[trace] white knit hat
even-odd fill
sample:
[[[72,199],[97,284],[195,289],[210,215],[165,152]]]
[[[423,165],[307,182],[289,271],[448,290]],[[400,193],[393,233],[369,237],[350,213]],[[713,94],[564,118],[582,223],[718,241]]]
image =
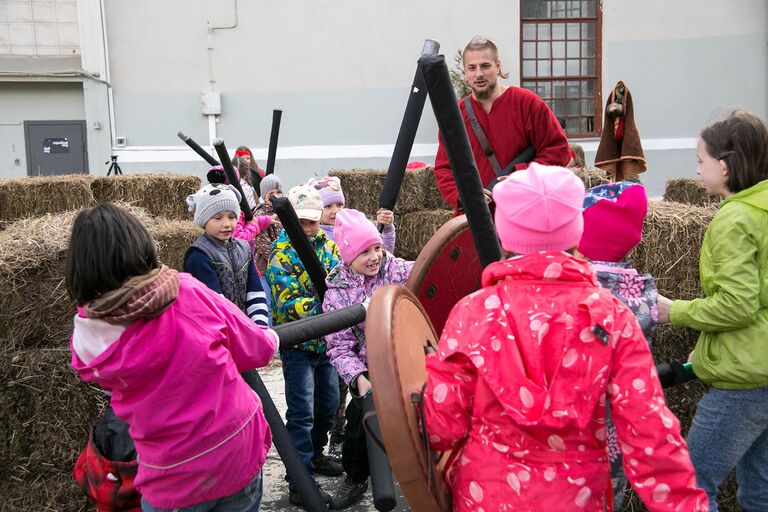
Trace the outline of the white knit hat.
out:
[[[238,219],[241,211],[239,205],[240,199],[240,195],[235,188],[229,185],[217,184],[208,184],[203,187],[196,193],[188,196],[186,200],[189,207],[189,211],[194,213],[194,221],[199,227],[204,228],[207,222],[215,215],[224,211],[233,211]]]

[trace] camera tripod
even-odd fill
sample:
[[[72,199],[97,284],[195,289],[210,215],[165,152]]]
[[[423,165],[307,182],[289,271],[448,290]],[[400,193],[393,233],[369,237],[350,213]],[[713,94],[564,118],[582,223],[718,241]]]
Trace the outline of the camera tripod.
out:
[[[111,155],[111,165],[109,160],[104,164],[110,164],[106,175],[108,176],[114,171],[115,176],[124,174],[123,173],[117,161],[118,155]]]

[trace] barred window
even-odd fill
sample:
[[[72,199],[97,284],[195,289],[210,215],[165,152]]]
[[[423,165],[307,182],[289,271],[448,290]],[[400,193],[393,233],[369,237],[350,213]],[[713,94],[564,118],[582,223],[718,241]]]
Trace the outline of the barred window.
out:
[[[521,86],[532,91],[543,99],[557,116],[566,120],[566,134],[570,137],[587,137],[599,134],[602,114],[601,95],[601,8],[599,0],[521,0]]]

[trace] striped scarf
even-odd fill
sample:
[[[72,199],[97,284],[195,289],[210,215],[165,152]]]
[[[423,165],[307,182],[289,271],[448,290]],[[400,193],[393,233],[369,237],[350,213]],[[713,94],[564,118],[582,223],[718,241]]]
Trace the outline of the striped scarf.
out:
[[[135,276],[125,281],[121,287],[103,294],[93,301],[83,306],[81,310],[86,318],[98,318],[112,324],[125,325],[142,318],[152,318],[158,316],[171,305],[177,295],[179,287],[178,271],[163,265],[142,276]]]

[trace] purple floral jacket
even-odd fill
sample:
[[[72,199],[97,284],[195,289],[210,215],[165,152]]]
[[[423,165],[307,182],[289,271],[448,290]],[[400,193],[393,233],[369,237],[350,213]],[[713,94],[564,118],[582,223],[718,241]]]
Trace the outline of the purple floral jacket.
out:
[[[352,273],[347,263],[341,262],[330,272],[326,279],[327,288],[323,303],[323,311],[326,312],[361,303],[369,299],[377,288],[391,284],[405,284],[412,268],[413,262],[394,257],[390,252],[385,252],[378,275],[370,277]],[[367,371],[367,363],[364,328],[365,330],[365,321],[350,328],[326,336],[326,352],[341,378],[349,385],[359,375]]]
[[[610,290],[612,294],[630,308],[637,318],[647,342],[651,344],[652,338],[658,319],[658,291],[653,277],[649,274],[640,274],[632,267],[630,262],[611,262],[591,261],[597,273],[598,281],[603,288]]]

